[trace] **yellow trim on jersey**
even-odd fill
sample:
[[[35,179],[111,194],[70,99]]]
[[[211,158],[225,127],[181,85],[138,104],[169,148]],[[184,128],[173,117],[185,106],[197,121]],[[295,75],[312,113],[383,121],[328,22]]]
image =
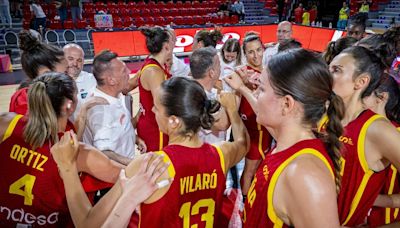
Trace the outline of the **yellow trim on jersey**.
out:
[[[144,70],[150,67],[155,67],[159,68],[164,71],[159,65],[155,64],[149,64],[145,66],[144,66],[140,72],[139,77],[140,77]],[[167,80],[167,76],[164,72],[164,80]]]
[[[259,139],[258,146],[258,150],[263,160],[265,159],[265,157],[263,147],[263,131],[261,130],[259,130]]]
[[[328,120],[328,115],[325,113],[319,121],[317,125],[317,129],[319,133],[320,131],[321,133],[322,129],[328,121],[329,119]]]
[[[17,123],[23,116],[24,115],[16,115],[16,117],[15,115],[9,124],[3,136],[2,142],[4,142],[7,138],[11,136],[11,135],[14,130]]]
[[[160,130],[159,132],[159,150],[162,151],[163,147],[163,134]]]
[[[368,119],[364,124],[361,129],[359,137],[357,143],[357,150],[359,161],[360,164],[364,172],[364,175],[350,206],[350,210],[348,215],[345,221],[342,225],[346,225],[348,223],[355,211],[358,206],[363,194],[366,187],[370,178],[374,173],[375,172],[370,169],[369,170],[368,164],[365,157],[365,140],[367,131],[369,126],[376,120],[380,118],[384,118],[383,116],[379,115],[374,115]]]
[[[282,163],[276,170],[272,176],[268,188],[267,196],[268,202],[268,207],[267,212],[268,216],[270,219],[274,224],[274,228],[279,228],[283,226],[283,222],[277,215],[275,210],[273,206],[273,196],[275,188],[277,182],[279,177],[285,168],[289,165],[291,161],[298,157],[302,155],[307,154],[313,155],[320,159],[327,167],[332,176],[333,180],[335,180],[334,172],[333,171],[328,161],[321,153],[314,149],[310,148],[305,148],[294,154]]]
[[[361,129],[359,137],[357,144],[357,150],[359,161],[362,167],[364,172],[366,173],[370,170],[368,166],[368,164],[365,157],[365,140],[367,131],[370,125],[376,120],[380,118],[384,118],[383,116],[379,115],[374,115],[368,119],[364,124]]]
[[[156,151],[158,152],[154,152],[159,155],[163,155],[164,156],[163,160],[166,164],[167,163],[169,162],[170,164],[167,170],[168,170],[168,173],[170,178],[174,178],[176,174],[176,172],[172,162],[171,161],[168,155],[163,151]]]
[[[392,195],[393,193],[394,185],[397,178],[396,179],[397,174],[397,170],[392,164],[390,167],[393,173],[390,182],[390,187],[389,185],[388,195]],[[391,223],[391,208],[386,208],[385,211],[385,224],[387,224]],[[397,209],[398,211],[398,208]]]
[[[220,162],[223,173],[226,175],[225,164],[225,158],[222,152],[220,147],[215,145],[213,145],[211,146],[215,147],[218,153],[220,158]]]

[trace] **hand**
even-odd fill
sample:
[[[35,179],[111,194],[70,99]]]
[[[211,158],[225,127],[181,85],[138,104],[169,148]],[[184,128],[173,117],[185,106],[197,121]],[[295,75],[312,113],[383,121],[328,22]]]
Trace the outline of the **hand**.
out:
[[[234,93],[228,92],[221,92],[219,96],[219,101],[223,107],[227,110],[236,112],[237,110],[238,112],[238,105],[236,100],[236,96]]]
[[[79,143],[77,139],[77,137],[73,131],[69,131],[64,133],[59,142],[52,146],[50,150],[54,160],[55,160],[59,169],[60,173],[67,172],[74,168],[76,168],[76,161],[78,153]]]
[[[234,74],[229,75],[224,78],[224,80],[229,86],[235,90],[239,91],[241,87],[245,86],[245,84],[241,76],[236,73],[232,73]]]
[[[245,66],[237,69],[236,68],[236,73],[241,77],[245,85],[251,90],[255,90],[258,86],[259,82],[255,82],[259,80],[260,74],[251,69],[247,69],[247,67]]]
[[[108,105],[109,103],[106,99],[101,97],[93,96],[94,97],[90,97],[84,104],[81,109],[81,110],[86,111],[90,109],[95,106],[100,105]]]
[[[156,181],[164,172],[168,167],[169,163],[163,163],[163,156],[152,153],[147,153],[144,157],[141,165],[137,173],[135,173],[132,177],[128,179],[125,174],[125,170],[121,170],[120,176],[119,177],[123,193],[123,195],[130,197],[137,202],[140,203],[144,201],[149,197],[157,190],[164,187],[168,186],[172,182],[171,178],[156,183]],[[154,158],[152,162],[152,158]]]
[[[137,136],[136,140],[137,148],[140,152],[142,154],[143,154],[147,151],[147,147],[146,144],[143,139],[142,139]]]

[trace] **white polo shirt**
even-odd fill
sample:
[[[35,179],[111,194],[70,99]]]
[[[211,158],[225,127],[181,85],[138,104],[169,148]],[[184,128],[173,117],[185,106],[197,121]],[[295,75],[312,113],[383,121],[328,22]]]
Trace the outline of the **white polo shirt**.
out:
[[[95,89],[92,95],[104,98],[109,102],[109,105],[98,105],[88,110],[86,124],[83,136],[83,142],[90,144],[100,150],[110,150],[129,158],[133,158],[135,154],[135,132],[131,122],[131,115],[125,104],[125,96],[121,94],[116,98],[108,95],[96,88]]]
[[[75,81],[77,87],[78,93],[77,95],[78,101],[76,109],[74,113],[71,117],[71,121],[74,121],[79,113],[80,108],[87,98],[93,95],[93,92],[97,85],[97,82],[93,74],[83,71],[81,71],[81,72]]]

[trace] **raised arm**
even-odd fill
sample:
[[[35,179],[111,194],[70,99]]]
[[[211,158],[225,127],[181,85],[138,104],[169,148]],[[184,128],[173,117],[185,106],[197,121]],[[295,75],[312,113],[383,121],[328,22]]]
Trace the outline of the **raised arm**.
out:
[[[220,100],[222,106],[224,106],[230,120],[232,128],[232,132],[234,140],[233,142],[226,142],[221,145],[221,149],[225,159],[225,170],[227,170],[236,164],[245,156],[249,149],[250,144],[250,140],[249,135],[246,128],[243,123],[238,113],[238,107],[236,97],[233,93],[221,93]]]
[[[151,91],[152,95],[156,94],[155,93],[155,91],[161,84],[165,79],[164,77],[164,73],[160,68],[156,67],[150,67],[146,69],[141,73],[140,78],[142,84],[144,88],[145,89]]]
[[[224,78],[224,79],[228,84],[230,86],[238,92],[243,96],[244,96],[251,106],[251,108],[255,111],[253,112],[257,112],[257,107],[256,103],[257,101],[253,91],[248,88],[242,78],[238,74],[234,73]],[[241,72],[243,71],[239,71],[237,72]]]

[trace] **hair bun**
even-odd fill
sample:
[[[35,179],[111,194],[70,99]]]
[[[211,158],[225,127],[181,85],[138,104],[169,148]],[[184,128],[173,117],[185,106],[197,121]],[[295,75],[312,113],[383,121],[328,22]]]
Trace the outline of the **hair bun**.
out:
[[[22,51],[30,51],[34,49],[40,45],[40,41],[32,35],[29,31],[24,30],[19,33],[19,46]]]

